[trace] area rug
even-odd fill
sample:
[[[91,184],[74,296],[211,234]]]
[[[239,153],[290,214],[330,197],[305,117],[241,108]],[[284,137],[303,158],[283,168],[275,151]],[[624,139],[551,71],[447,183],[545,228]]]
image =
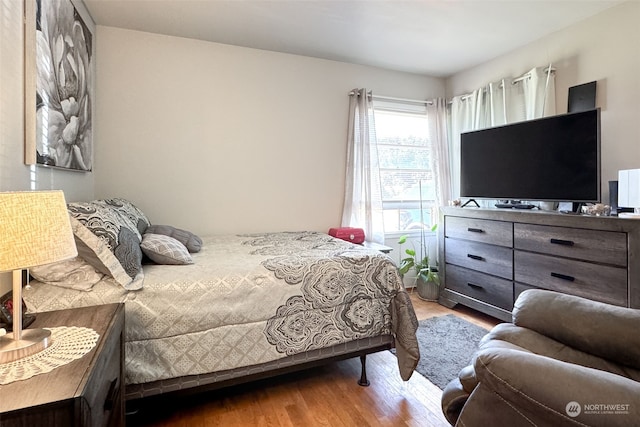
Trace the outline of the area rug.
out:
[[[421,356],[416,370],[434,384],[442,390],[453,379],[457,377],[460,370],[469,364],[481,338],[489,332],[487,330],[454,315],[449,315],[434,317],[419,321],[419,327],[416,333],[419,344]]]

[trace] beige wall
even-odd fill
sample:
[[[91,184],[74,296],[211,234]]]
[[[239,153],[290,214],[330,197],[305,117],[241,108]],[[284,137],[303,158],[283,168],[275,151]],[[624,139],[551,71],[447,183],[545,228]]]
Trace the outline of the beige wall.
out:
[[[608,202],[608,180],[617,180],[617,171],[621,169],[640,168],[640,27],[640,2],[632,0],[549,36],[506,55],[447,79],[446,88],[447,97],[463,94],[504,76],[517,76],[534,67],[551,63],[556,70],[556,109],[559,114],[567,111],[568,87],[597,80],[597,104],[602,110],[601,122],[602,128],[602,182],[603,200]]]
[[[444,96],[444,81],[440,79],[312,58],[99,26],[97,56],[96,193],[96,197],[123,196],[139,205],[149,216],[151,221],[190,229],[198,233],[252,232],[307,229],[322,231],[339,224],[343,199],[348,103],[347,93],[354,87],[365,87],[380,95],[420,99]]]

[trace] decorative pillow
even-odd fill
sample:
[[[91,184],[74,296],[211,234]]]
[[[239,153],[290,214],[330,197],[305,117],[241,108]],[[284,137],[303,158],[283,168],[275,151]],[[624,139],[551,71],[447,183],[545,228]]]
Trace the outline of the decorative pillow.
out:
[[[99,272],[84,259],[79,256],[72,259],[30,268],[29,273],[38,281],[52,285],[67,288],[84,291],[90,291],[95,283],[101,280],[104,274]]]
[[[195,253],[200,251],[203,243],[201,238],[191,232],[173,227],[168,225],[150,225],[145,232],[149,233],[165,235],[172,237],[177,240],[185,246],[190,253]]]
[[[98,200],[93,203],[105,204],[104,205],[117,211],[120,216],[127,219],[136,228],[140,235],[140,239],[150,224],[150,222],[144,213],[136,206],[128,200],[120,198],[111,198],[109,199]]]
[[[141,247],[143,253],[156,263],[160,264],[177,265],[192,264],[193,260],[186,247],[179,241],[172,237],[166,235],[149,233],[145,233],[142,240]]]
[[[71,216],[71,223],[74,234],[79,255],[97,270],[114,278],[116,282],[128,290],[141,289],[144,276],[141,263],[142,259],[142,254],[137,230],[119,216],[116,211],[100,205],[101,204],[86,203],[72,203],[67,206]]]

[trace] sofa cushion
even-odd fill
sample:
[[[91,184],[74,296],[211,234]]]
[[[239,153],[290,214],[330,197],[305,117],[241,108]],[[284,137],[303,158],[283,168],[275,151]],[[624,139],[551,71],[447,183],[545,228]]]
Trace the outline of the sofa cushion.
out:
[[[494,348],[479,351],[473,364],[479,384],[463,408],[458,421],[459,425],[472,426],[567,426],[571,425],[594,426],[632,426],[640,414],[640,383],[611,373],[521,351]],[[617,414],[613,411],[587,411],[586,405],[607,403],[626,407],[623,413]],[[568,404],[572,402],[584,405],[576,417],[568,413]],[[488,391],[484,398],[479,397],[483,390]]]
[[[640,370],[619,365],[601,357],[581,351],[534,331],[508,323],[503,323],[494,327],[483,339],[480,344],[480,350],[495,349],[507,349],[536,354],[569,363],[610,372],[640,382]]]
[[[518,326],[529,329],[578,350],[616,362],[640,370],[640,336],[637,332],[640,321],[640,310],[615,306],[571,295],[537,289],[530,289],[521,293],[514,305],[513,314],[513,323]]]

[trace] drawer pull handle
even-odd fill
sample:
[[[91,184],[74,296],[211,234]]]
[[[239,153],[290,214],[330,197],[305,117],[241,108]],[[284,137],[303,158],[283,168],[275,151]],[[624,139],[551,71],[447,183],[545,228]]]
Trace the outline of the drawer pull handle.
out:
[[[104,403],[104,410],[109,411],[113,410],[119,391],[118,384],[118,377],[110,383],[109,389],[106,396],[106,399]]]
[[[472,259],[480,261],[484,261],[484,258],[480,256],[471,254],[467,254],[467,257]]]
[[[473,288],[476,289],[483,289],[483,287],[479,285],[472,283],[468,282],[467,284],[468,286]]]
[[[569,240],[566,240],[551,238],[549,243],[556,244],[567,246],[574,246],[574,242]]]
[[[467,230],[470,232],[479,233],[483,233],[484,231],[483,229],[475,228],[468,228]]]
[[[564,280],[573,282],[574,280],[575,282],[575,278],[572,276],[562,274],[553,272],[551,272],[551,276],[557,278]]]

